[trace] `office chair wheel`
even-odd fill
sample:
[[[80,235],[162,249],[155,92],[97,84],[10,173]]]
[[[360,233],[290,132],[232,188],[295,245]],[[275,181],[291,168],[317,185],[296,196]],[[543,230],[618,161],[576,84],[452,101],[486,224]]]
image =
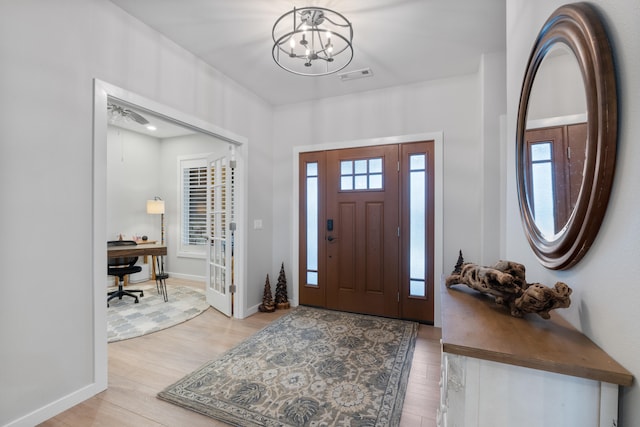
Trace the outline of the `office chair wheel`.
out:
[[[140,293],[140,297],[144,297],[144,295],[142,291]]]
[[[135,298],[135,302],[136,304],[140,302],[139,301],[138,298]]]

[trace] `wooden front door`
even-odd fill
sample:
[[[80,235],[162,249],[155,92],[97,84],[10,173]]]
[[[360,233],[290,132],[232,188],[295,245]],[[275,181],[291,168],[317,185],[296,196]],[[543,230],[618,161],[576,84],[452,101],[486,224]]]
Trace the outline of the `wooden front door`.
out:
[[[399,244],[398,228],[399,222],[398,165],[398,150],[395,145],[327,151],[326,235],[327,307],[339,310],[398,317],[399,313]]]
[[[300,303],[345,311],[433,322],[433,203],[427,203],[428,195],[433,199],[429,184],[434,185],[426,172],[433,164],[424,160],[420,172],[412,173],[411,158],[413,152],[422,153],[423,159],[428,159],[425,149],[429,142],[377,146],[304,153],[300,154]],[[422,221],[416,221],[415,208],[413,217],[407,213],[411,206],[411,193],[415,196],[416,192],[421,193],[418,214]],[[417,252],[410,247],[421,247]]]

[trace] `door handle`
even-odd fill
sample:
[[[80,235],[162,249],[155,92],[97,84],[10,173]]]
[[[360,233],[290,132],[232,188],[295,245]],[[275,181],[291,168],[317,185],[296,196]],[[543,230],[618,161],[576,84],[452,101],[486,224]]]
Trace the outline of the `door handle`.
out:
[[[330,243],[331,242],[337,239],[332,236],[328,236],[327,239]]]

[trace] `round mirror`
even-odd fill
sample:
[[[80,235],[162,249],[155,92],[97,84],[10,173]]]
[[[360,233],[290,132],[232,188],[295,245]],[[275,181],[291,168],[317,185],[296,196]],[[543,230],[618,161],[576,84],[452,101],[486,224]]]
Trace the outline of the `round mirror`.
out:
[[[516,142],[516,173],[520,210],[527,238],[538,259],[548,269],[568,269],[582,258],[594,240],[605,212],[614,173],[617,130],[617,107],[615,79],[611,50],[602,24],[595,10],[585,2],[563,6],[555,11],[545,24],[534,44],[523,83],[518,114]]]

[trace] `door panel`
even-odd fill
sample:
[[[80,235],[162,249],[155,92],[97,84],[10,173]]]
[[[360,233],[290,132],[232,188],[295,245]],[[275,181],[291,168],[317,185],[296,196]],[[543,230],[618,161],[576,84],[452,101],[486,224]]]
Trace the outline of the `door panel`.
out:
[[[384,258],[383,260],[384,252],[383,248],[384,246],[384,216],[383,211],[384,205],[380,203],[367,203],[365,220],[366,224],[365,255],[366,253],[366,277],[365,286],[366,292],[384,293],[382,278],[384,273]]]
[[[355,232],[356,222],[356,207],[354,203],[344,203],[339,205],[339,214],[337,219],[334,223],[337,228],[334,232],[329,235],[332,239],[338,239],[331,236],[339,235],[341,240],[341,244],[337,244],[336,240],[329,240],[329,244],[337,248],[333,248],[332,255],[328,258],[333,258],[335,253],[340,261],[337,265],[338,271],[337,277],[331,280],[337,282],[339,290],[355,292],[355,272],[353,266],[356,260],[355,254],[357,249],[357,244]]]
[[[326,196],[326,218],[334,221],[334,232],[327,231],[327,306],[334,309],[395,317],[399,316],[399,268],[397,228],[399,224],[398,193],[398,147],[393,145],[327,151]],[[373,165],[382,159],[382,168],[378,171]],[[377,188],[381,176],[381,188]]]
[[[231,223],[233,192],[232,179],[229,179],[230,170],[229,163],[226,157],[219,158],[209,157],[207,161],[207,226],[208,230],[207,237],[208,241],[207,250],[206,279],[206,299],[209,305],[227,316],[232,316],[232,304],[233,252],[233,227]]]
[[[588,128],[586,122],[567,126],[567,132],[569,151],[568,167],[570,194],[570,205],[569,212],[573,211],[575,207],[583,181],[583,176],[584,164],[586,157],[586,145]]]

